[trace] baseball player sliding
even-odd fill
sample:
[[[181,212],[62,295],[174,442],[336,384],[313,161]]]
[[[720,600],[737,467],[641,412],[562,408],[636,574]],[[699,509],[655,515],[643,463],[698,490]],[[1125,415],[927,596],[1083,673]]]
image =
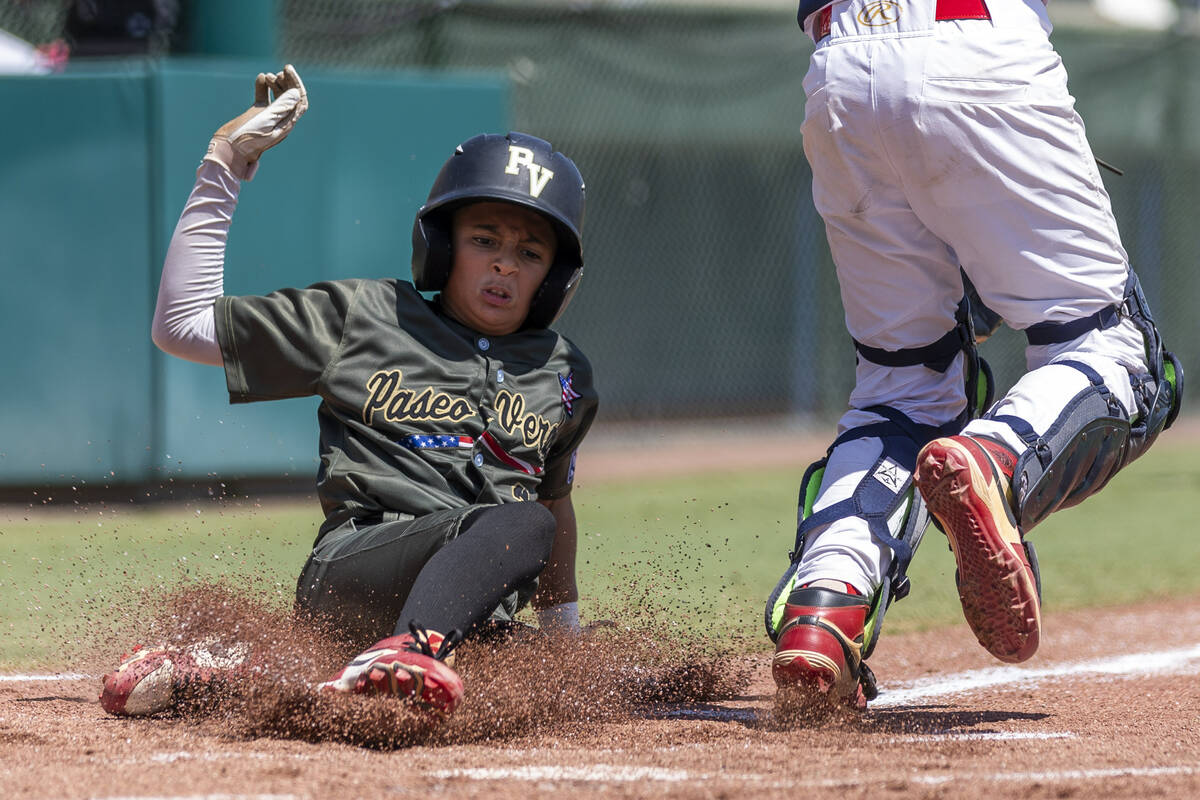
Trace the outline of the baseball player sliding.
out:
[[[297,71],[288,65],[282,72],[257,76],[254,106],[216,131],[167,251],[153,323],[153,341],[168,354],[224,368],[231,403],[317,395],[321,455],[317,486],[325,518],[297,584],[296,608],[372,645],[319,688],[330,692],[396,694],[443,715],[456,709],[464,689],[450,662],[459,638],[504,627],[530,599],[543,629],[574,632],[579,627],[575,573],[576,525],[571,496],[576,451],[592,423],[598,405],[589,362],[571,342],[548,328],[571,300],[582,274],[583,179],[573,162],[541,139],[518,133],[476,136],[461,144],[446,161],[413,225],[412,284],[398,280],[339,280],[257,296],[223,296],[224,247],[242,182],[254,176],[263,152],[286,138],[309,104]],[[112,714],[149,714],[172,706],[182,686],[212,678],[214,666],[203,651],[140,648],[103,681],[102,706]],[[439,292],[428,301],[417,290]]]
[[[1038,564],[1025,535],[1052,511],[1082,502],[1149,447],[1178,413],[1183,376],[1175,357],[1165,349],[1125,251],[1061,63],[1048,38],[1051,28],[1043,0],[801,0],[798,21],[815,46],[804,82],[807,100],[802,131],[816,206],[825,223],[857,358],[855,387],[828,453],[803,476],[799,528],[789,566],[767,602],[766,627],[777,648],[772,663],[779,707],[805,707],[819,699],[863,709],[876,690],[867,665],[889,603],[908,593],[906,569],[931,513],[954,553],[963,614],[982,646],[1003,662],[1023,662],[1038,648],[1041,616]],[[1028,373],[992,405],[989,371],[979,358],[963,273],[989,309],[1028,337]]]

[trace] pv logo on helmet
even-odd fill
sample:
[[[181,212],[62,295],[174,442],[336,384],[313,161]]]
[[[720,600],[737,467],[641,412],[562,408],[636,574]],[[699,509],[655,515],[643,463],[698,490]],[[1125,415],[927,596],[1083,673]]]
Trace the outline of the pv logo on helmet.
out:
[[[554,172],[539,165],[534,162],[534,153],[531,149],[509,144],[509,159],[505,172],[514,175],[519,174],[519,169],[522,165],[529,171],[529,194],[536,199],[554,176]]]

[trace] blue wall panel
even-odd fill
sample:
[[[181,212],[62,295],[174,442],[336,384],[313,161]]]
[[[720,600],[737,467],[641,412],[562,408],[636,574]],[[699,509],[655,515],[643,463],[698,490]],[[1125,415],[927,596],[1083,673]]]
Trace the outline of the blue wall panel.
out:
[[[316,466],[315,399],[230,406],[221,369],[182,362],[154,350],[148,335],[162,257],[212,131],[253,102],[253,75],[277,65],[199,59],[34,78],[0,78],[0,105],[15,124],[0,125],[0,242],[5,291],[0,296],[0,334],[11,345],[0,403],[0,482],[11,484],[157,480],[167,477],[312,475]],[[258,177],[244,185],[228,247],[225,293],[259,293],[338,277],[409,277],[411,221],[440,165],[459,142],[478,132],[507,128],[507,90],[501,79],[483,75],[452,77],[415,74],[336,74],[302,69],[312,107],[287,141],[265,154]]]
[[[82,480],[141,478],[147,464],[151,414],[151,349],[146,326],[149,298],[145,269],[150,254],[146,220],[149,207],[150,166],[147,160],[147,93],[144,79],[132,74],[43,77],[0,80],[0,108],[5,108],[5,123],[0,126],[0,251],[0,336],[6,348],[0,403],[0,479],[10,482],[74,482]]]

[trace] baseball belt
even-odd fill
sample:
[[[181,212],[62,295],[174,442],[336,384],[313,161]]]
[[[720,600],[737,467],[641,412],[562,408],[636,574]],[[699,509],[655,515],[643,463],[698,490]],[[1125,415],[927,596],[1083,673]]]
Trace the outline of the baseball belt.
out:
[[[972,19],[983,20],[991,20],[991,15],[984,0],[936,0],[935,20],[942,21]],[[801,0],[798,13],[798,21],[802,28],[808,17],[815,13],[817,15],[812,28],[812,35],[815,42],[818,42],[830,34],[833,3],[819,0]]]

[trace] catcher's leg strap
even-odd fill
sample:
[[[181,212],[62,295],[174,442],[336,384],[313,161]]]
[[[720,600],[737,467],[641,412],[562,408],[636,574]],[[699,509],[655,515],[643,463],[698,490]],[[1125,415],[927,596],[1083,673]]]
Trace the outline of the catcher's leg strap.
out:
[[[1061,323],[1041,323],[1025,330],[1030,345],[1063,344],[1082,337],[1094,330],[1106,330],[1119,324],[1122,318],[1128,318],[1143,334],[1148,373],[1130,378],[1138,406],[1133,423],[1135,429],[1144,422],[1146,435],[1134,438],[1135,451],[1129,461],[1141,454],[1160,432],[1171,425],[1179,412],[1183,387],[1183,371],[1178,359],[1166,348],[1154,320],[1136,272],[1130,270],[1122,303],[1107,307],[1087,317]]]
[[[1026,534],[1055,510],[1075,505],[1097,492],[1131,459],[1135,440],[1139,440],[1139,450],[1145,450],[1145,440],[1152,434],[1142,419],[1136,427],[1131,425],[1127,412],[1105,385],[1100,375],[1085,363],[1065,360],[1054,363],[1078,369],[1089,378],[1090,384],[1071,399],[1045,433],[1039,436],[1025,421],[1017,417],[999,416],[994,418],[1009,425],[1030,446],[1019,456],[1014,472],[1014,509],[1021,531]]]
[[[1063,344],[1074,340],[1094,330],[1106,330],[1120,323],[1119,309],[1118,305],[1111,305],[1089,316],[1065,322],[1049,322],[1035,324],[1025,329],[1025,335],[1030,345]]]
[[[1030,445],[1018,460],[1014,475],[1014,496],[1016,516],[1022,531],[1026,533],[1056,509],[1074,506],[1101,489],[1119,470],[1146,451],[1160,433],[1173,422],[1179,411],[1183,386],[1183,371],[1176,357],[1165,349],[1136,275],[1131,272],[1121,310],[1143,333],[1149,372],[1129,375],[1136,406],[1132,418],[1104,383],[1100,375],[1085,363],[1069,360],[1053,362],[1080,370],[1091,383],[1071,400],[1045,433],[1038,436],[1025,421],[1011,417],[999,417]]]
[[[925,346],[891,351],[868,346],[854,339],[854,344],[859,357],[876,364],[889,367],[924,366],[929,369],[943,373],[951,366],[960,352],[964,354],[966,361],[964,372],[967,406],[959,423],[959,427],[971,419],[980,416],[993,403],[995,386],[990,366],[979,356],[976,338],[976,322],[987,320],[989,335],[995,328],[996,315],[982,304],[964,272],[962,276],[966,293],[956,309],[954,327],[934,343]]]
[[[965,297],[960,303],[956,316],[956,325],[938,340],[926,346],[890,351],[869,346],[855,339],[854,344],[859,355],[873,363],[889,367],[898,367],[922,365],[932,370],[942,373],[947,371],[963,348],[967,338],[964,321],[969,319],[968,302]]]

